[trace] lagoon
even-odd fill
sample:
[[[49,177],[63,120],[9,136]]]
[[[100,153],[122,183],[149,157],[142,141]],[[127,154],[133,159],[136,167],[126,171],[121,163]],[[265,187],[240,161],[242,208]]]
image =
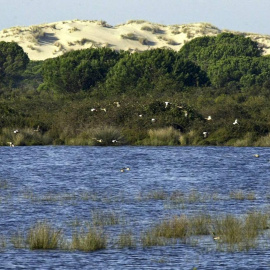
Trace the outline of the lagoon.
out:
[[[33,147],[0,147],[0,234],[5,243],[0,249],[0,268],[7,269],[179,269],[270,269],[270,240],[267,229],[261,240],[262,244],[246,251],[238,250],[229,252],[223,247],[218,246],[208,235],[163,246],[144,247],[141,241],[141,234],[158,223],[174,216],[195,216],[205,212],[214,216],[230,214],[240,217],[250,211],[254,210],[269,214],[270,198],[270,183],[269,178],[270,162],[270,148],[198,147],[137,147],[133,146],[111,147],[52,146],[37,146]],[[66,239],[71,239],[73,228],[81,228],[92,222],[96,213],[112,214],[118,217],[116,224],[105,224],[102,228],[108,238],[107,249],[93,252],[60,249],[47,251],[31,250],[27,247],[15,248],[10,239],[18,230],[26,232],[35,222],[46,220],[63,231]],[[132,231],[137,247],[120,249],[116,244],[119,234],[125,230]],[[131,168],[121,173],[120,168]],[[176,193],[178,200],[173,199]]]

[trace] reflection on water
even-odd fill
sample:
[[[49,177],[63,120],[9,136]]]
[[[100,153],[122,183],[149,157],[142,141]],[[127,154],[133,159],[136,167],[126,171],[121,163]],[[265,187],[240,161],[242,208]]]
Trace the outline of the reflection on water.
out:
[[[83,223],[90,222],[94,211],[112,211],[121,217],[121,222],[116,226],[108,226],[104,229],[111,238],[124,228],[133,230],[139,240],[140,233],[159,221],[172,216],[185,214],[190,215],[207,211],[212,214],[229,213],[240,215],[252,209],[269,210],[270,189],[269,172],[270,149],[266,148],[197,147],[61,147],[49,146],[45,147],[0,147],[1,168],[0,173],[0,235],[10,236],[19,228],[26,229],[38,220],[48,220],[65,231],[66,236],[70,238],[73,223],[77,221]],[[15,249],[9,244],[0,253],[0,261],[3,269],[67,269],[191,269],[195,266],[199,269],[270,269],[270,263],[268,259],[270,247],[259,248],[245,252],[236,252],[228,253],[217,250],[210,246],[179,243],[171,246],[143,248],[139,243],[135,249],[117,249],[111,240],[108,249],[92,253],[55,251],[42,252],[25,249]],[[175,194],[181,194],[181,200],[173,200]],[[124,167],[131,167],[130,171],[119,171]],[[238,198],[236,193],[240,191],[243,196]],[[258,158],[253,156],[259,154]]]

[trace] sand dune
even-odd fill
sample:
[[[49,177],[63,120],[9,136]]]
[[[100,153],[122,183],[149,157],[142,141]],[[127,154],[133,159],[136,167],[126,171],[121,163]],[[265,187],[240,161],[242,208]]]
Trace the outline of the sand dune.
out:
[[[0,41],[4,41],[8,42],[13,41],[17,42],[24,50],[28,55],[31,60],[42,60],[59,56],[68,51],[88,48],[93,47],[108,47],[117,50],[142,51],[153,48],[159,48],[166,47],[174,50],[178,50],[187,42],[197,37],[204,36],[213,36],[223,32],[230,32],[243,35],[257,41],[264,50],[264,54],[270,54],[270,36],[252,33],[248,33],[226,30],[222,30],[208,23],[197,23],[178,25],[163,25],[141,20],[133,20],[126,23],[114,26],[109,25],[104,21],[72,20],[68,21],[63,21],[26,27],[14,27],[0,31]]]

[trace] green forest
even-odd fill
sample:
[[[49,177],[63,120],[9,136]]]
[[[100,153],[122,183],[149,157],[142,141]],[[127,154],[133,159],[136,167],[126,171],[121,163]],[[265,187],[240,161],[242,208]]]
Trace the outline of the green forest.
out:
[[[0,145],[5,146],[12,144],[16,146],[31,145],[98,145],[102,146],[115,145],[203,145],[226,146],[270,146],[270,56],[264,56],[259,44],[246,37],[229,33],[223,33],[216,36],[207,36],[196,38],[187,43],[178,51],[165,48],[151,49],[141,52],[114,51],[108,48],[92,48],[68,52],[61,56],[43,61],[31,61],[21,47],[16,42],[0,42]]]

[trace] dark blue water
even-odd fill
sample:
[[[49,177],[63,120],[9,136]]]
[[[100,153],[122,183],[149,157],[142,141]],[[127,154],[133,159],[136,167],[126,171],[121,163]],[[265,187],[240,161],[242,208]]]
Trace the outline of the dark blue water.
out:
[[[140,233],[160,221],[173,215],[205,213],[218,214],[232,213],[236,215],[241,215],[253,209],[269,212],[270,184],[270,148],[197,147],[88,147],[48,146],[46,147],[0,147],[0,235],[8,237],[20,229],[25,231],[37,221],[47,220],[63,230],[67,238],[71,237],[72,228],[70,224],[76,220],[83,222],[91,221],[92,211],[113,211],[124,220],[121,224],[104,228],[110,239],[107,250],[88,253],[73,251],[31,251],[27,249],[15,249],[10,243],[0,251],[0,269],[192,269],[196,267],[200,269],[270,269],[270,247],[259,248],[246,252],[220,252],[211,245],[207,246],[180,243],[171,246],[143,248],[138,241],[136,249],[118,249],[114,244],[114,237],[124,228],[131,229],[139,239]],[[235,200],[230,197],[230,192],[240,190],[245,194],[254,194],[255,200]],[[183,193],[185,203],[174,203],[168,199],[175,192]],[[155,191],[163,191],[167,197],[163,200],[152,199],[150,195]],[[198,200],[190,201],[189,196],[193,193],[199,196]],[[120,172],[122,167],[130,167],[130,171]],[[259,153],[259,159],[253,156]],[[1,183],[5,183],[5,187],[1,187]]]

